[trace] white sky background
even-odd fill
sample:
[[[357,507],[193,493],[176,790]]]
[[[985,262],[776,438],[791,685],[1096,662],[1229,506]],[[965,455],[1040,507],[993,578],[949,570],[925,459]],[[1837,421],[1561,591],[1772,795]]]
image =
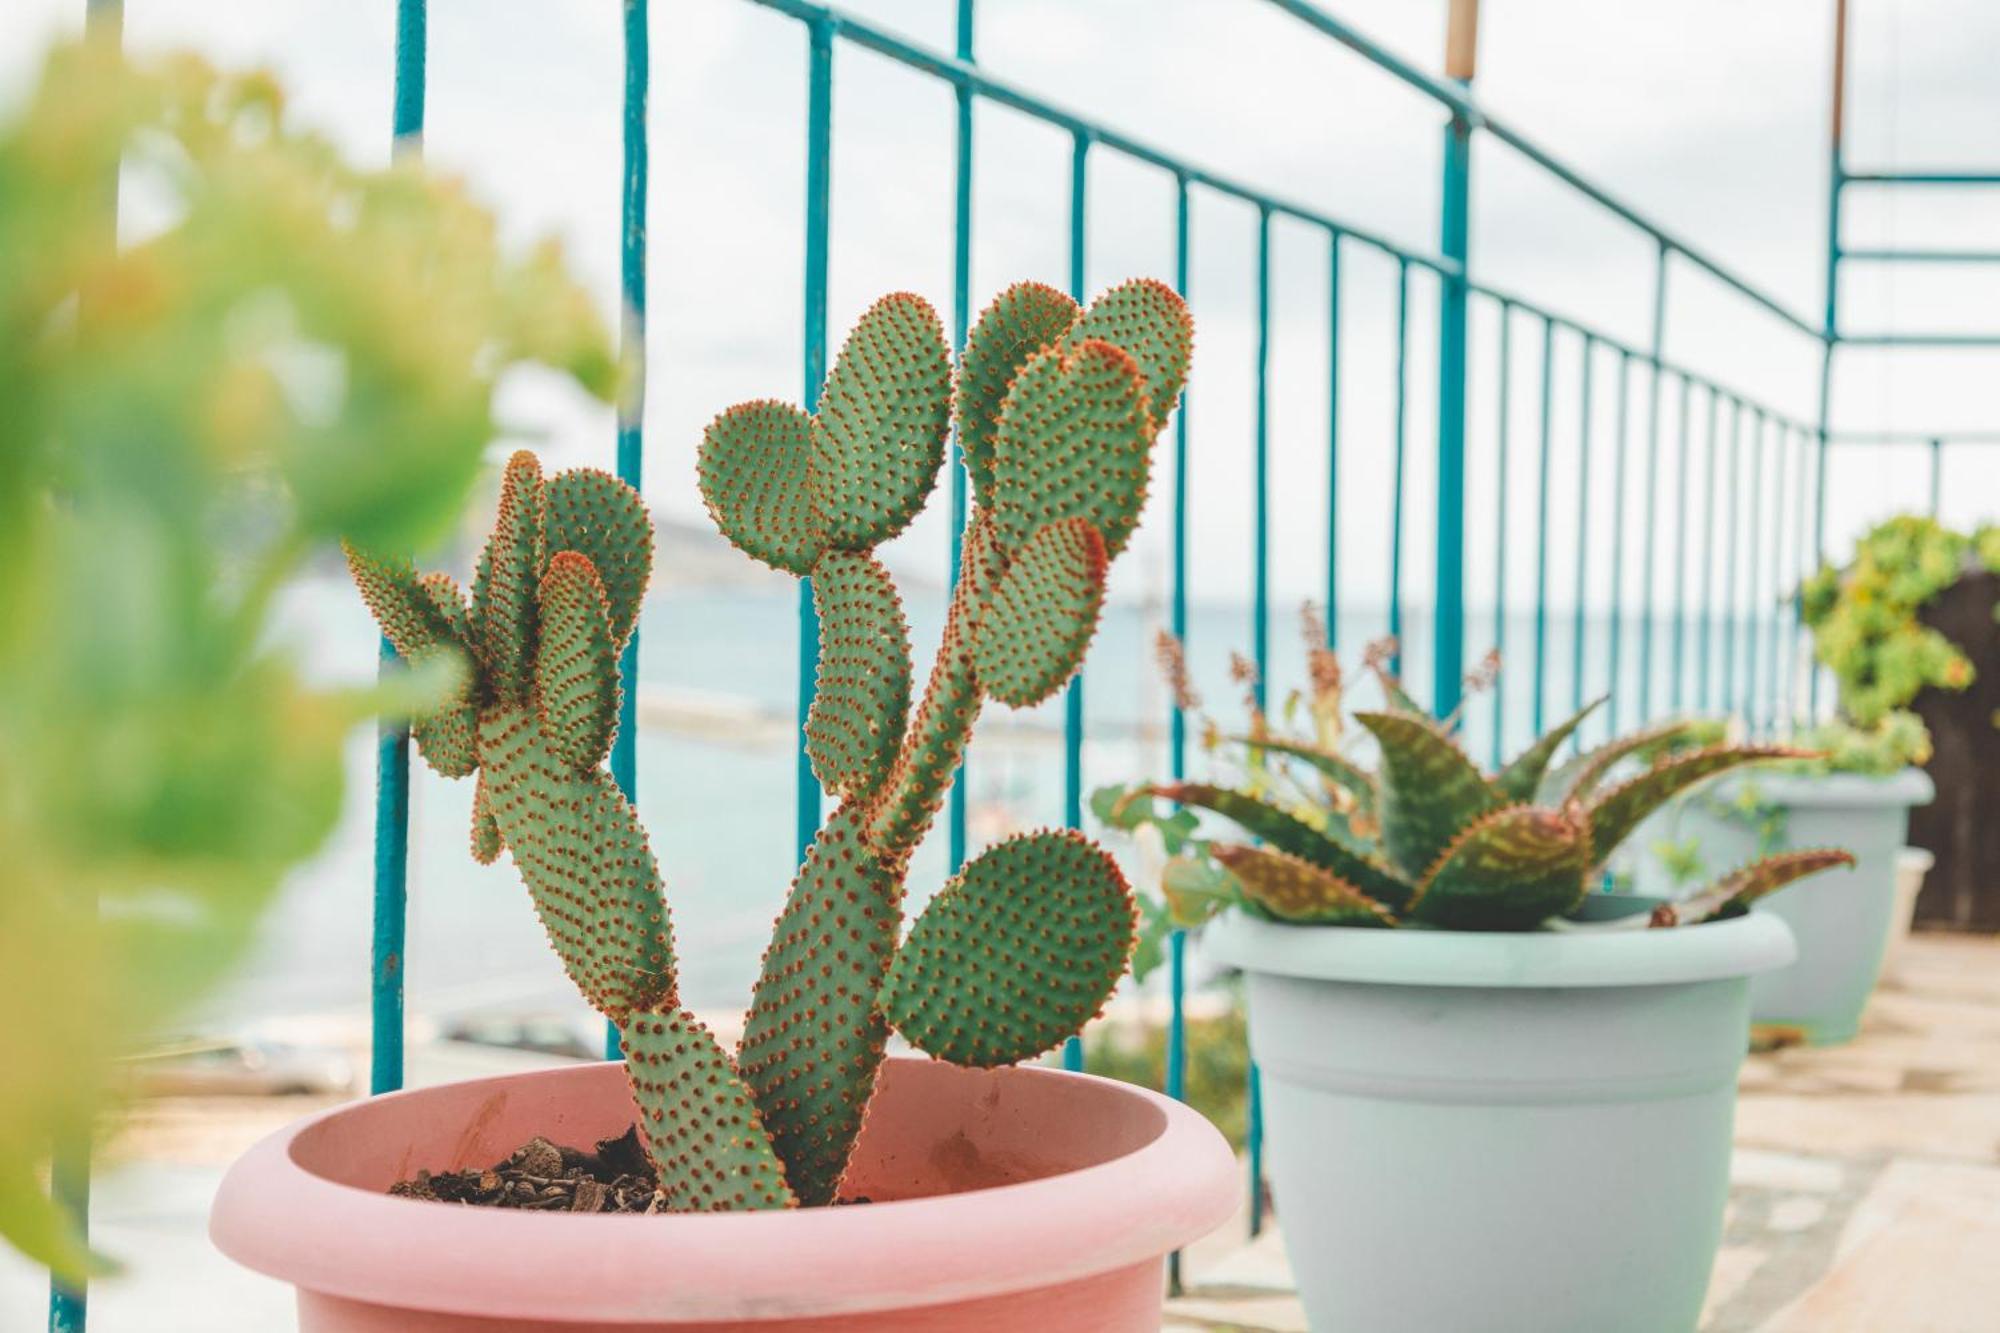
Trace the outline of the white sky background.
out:
[[[1830,0],[1488,0],[1481,41],[1481,100],[1586,175],[1816,322],[1822,298]],[[742,0],[680,0],[654,4],[647,495],[664,513],[697,518],[692,459],[703,421],[741,397],[799,395],[803,226],[804,28]],[[982,0],[977,51],[990,70],[1150,142],[1422,249],[1435,246],[1440,116],[1426,100],[1257,0]],[[468,176],[517,238],[557,232],[609,315],[617,293],[621,44],[615,0],[433,0],[427,153],[436,165]],[[948,87],[842,43],[836,50],[830,324],[835,338],[880,291],[908,287],[950,315],[953,107]],[[1849,159],[1853,167],[2000,165],[2000,91],[1992,81],[2000,8],[1974,0],[1855,0]],[[190,43],[220,62],[276,67],[304,116],[369,160],[388,151],[392,0],[130,0],[126,35],[135,49]],[[1195,595],[1238,597],[1248,588],[1255,216],[1245,205],[1196,193],[1192,289],[1199,331],[1191,417]],[[1474,271],[1641,346],[1647,329],[1652,244],[1488,140],[1474,159]],[[1272,436],[1274,590],[1281,609],[1324,584],[1328,244],[1321,232],[1280,220],[1275,233]],[[1379,603],[1385,590],[1392,413],[1394,265],[1351,243],[1343,256],[1340,554],[1349,604]],[[982,104],[976,126],[974,306],[1015,277],[1066,284],[1069,142],[1061,132]],[[1671,279],[1668,355],[1811,420],[1818,350],[1683,264]],[[1842,351],[1835,403],[1839,425],[2000,428],[1999,353]],[[1172,277],[1172,189],[1161,173],[1098,150],[1091,173],[1090,286],[1140,272]],[[2000,268],[1882,273],[1854,266],[1844,276],[1848,328],[2000,328]],[[1406,600],[1414,617],[1429,600],[1437,284],[1417,271],[1410,304]],[[2000,246],[2000,192],[1851,191],[1848,243]],[[1514,328],[1509,600],[1531,600],[1540,328],[1518,316]],[[1490,602],[1498,312],[1475,305],[1468,581],[1474,602]],[[1828,526],[1835,549],[1862,521],[1927,502],[1926,454],[1920,448],[1838,452]],[[1553,386],[1551,605],[1574,603],[1580,349],[1559,332]],[[557,465],[610,459],[607,417],[532,382],[510,395]],[[1351,0],[1331,8],[1427,69],[1442,51],[1444,0]],[[1613,360],[1599,352],[1592,430],[1590,601],[1609,596]],[[19,95],[46,39],[78,22],[83,0],[13,0],[0,43],[0,102]],[[1959,524],[1994,515],[2000,449],[1960,451],[1948,466],[1944,517]],[[950,0],[855,0],[851,9],[942,50],[953,44]],[[1121,592],[1156,590],[1165,574],[1168,490],[1162,483],[1139,553],[1120,567]],[[1663,400],[1658,587],[1669,587],[1674,389]],[[945,538],[941,503],[891,553],[906,568],[943,569]],[[1636,472],[1622,514],[1630,603],[1642,490]],[[1643,457],[1646,384],[1633,377],[1631,458]],[[1693,494],[1701,494],[1704,399],[1693,399]],[[1678,519],[1698,532],[1707,516],[1693,504]]]

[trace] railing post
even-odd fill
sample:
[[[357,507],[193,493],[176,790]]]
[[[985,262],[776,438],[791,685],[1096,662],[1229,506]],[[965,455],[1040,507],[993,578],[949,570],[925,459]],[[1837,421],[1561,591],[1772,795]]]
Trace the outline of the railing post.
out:
[[[1435,584],[1433,612],[1433,710],[1441,717],[1452,713],[1460,702],[1464,664],[1464,605],[1465,454],[1469,216],[1472,123],[1462,111],[1454,109],[1445,129],[1439,249],[1458,269],[1441,279]],[[1469,87],[1475,75],[1479,0],[1450,0],[1444,72],[1459,85]],[[1496,616],[1504,617],[1504,608],[1496,608]]]
[[[1088,154],[1093,138],[1080,131],[1073,136],[1070,189],[1069,252],[1069,284],[1071,297],[1080,304],[1086,300]],[[1081,667],[1070,681],[1065,694],[1064,731],[1064,823],[1071,828],[1082,828],[1083,794],[1082,749],[1085,720],[1084,696],[1085,676]],[[1069,1071],[1082,1071],[1084,1063],[1082,1042],[1079,1036],[1072,1036],[1063,1044],[1062,1066]]]
[[[969,85],[961,81],[955,86],[956,126],[954,193],[953,351],[956,355],[964,346],[970,325],[970,293],[974,92]],[[947,587],[956,588],[960,571],[961,540],[968,517],[968,482],[962,459],[961,443],[954,432],[949,470],[950,508],[949,569]],[[958,774],[952,784],[947,813],[948,867],[954,875],[967,858],[968,826],[967,756],[961,758]],[[957,0],[956,57],[969,64],[974,60],[974,0]]]
[[[1942,439],[1934,438],[1929,441],[1929,516],[1934,521],[1940,520],[1941,512],[1942,482]]]
[[[1830,401],[1835,352],[1840,341],[1838,309],[1842,193],[1847,180],[1844,163],[1844,123],[1848,14],[1847,0],[1835,0],[1830,107],[1829,172],[1822,357],[1818,399],[1817,455],[1814,486],[1813,559],[1815,566],[1826,559],[1825,535]],[[1820,673],[1816,666],[1811,670],[1808,694],[1808,711],[1815,719],[1819,713]]]
[[[811,22],[809,48],[804,313],[802,348],[803,406],[814,411],[826,369],[827,342],[828,237],[830,214],[831,130],[833,29],[831,21],[822,17]],[[798,594],[798,652],[797,719],[802,735],[816,686],[819,629],[810,578],[801,579]],[[795,765],[795,852],[801,861],[819,829],[822,792],[802,744]]]

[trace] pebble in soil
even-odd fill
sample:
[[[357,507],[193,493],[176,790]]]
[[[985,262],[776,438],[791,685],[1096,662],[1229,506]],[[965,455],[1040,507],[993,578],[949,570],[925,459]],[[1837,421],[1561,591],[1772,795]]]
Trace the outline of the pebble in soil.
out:
[[[616,1137],[599,1141],[592,1153],[553,1143],[539,1135],[490,1168],[470,1168],[435,1173],[425,1170],[388,1188],[390,1195],[473,1206],[587,1213],[645,1213],[655,1211],[656,1176],[633,1128]]]

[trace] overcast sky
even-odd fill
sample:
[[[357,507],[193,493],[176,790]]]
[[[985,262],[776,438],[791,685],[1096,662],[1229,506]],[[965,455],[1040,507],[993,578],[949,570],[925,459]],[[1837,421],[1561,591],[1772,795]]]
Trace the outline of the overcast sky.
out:
[[[1643,212],[1815,321],[1822,301],[1830,0],[1488,0],[1478,86],[1485,104]],[[1440,117],[1427,102],[1259,0],[982,0],[977,51],[990,70],[1155,144],[1426,250],[1435,246]],[[706,418],[744,396],[798,396],[803,216],[804,41],[800,24],[743,0],[682,0],[654,5],[648,496],[664,513],[696,516],[692,454]],[[429,157],[470,178],[518,238],[557,231],[609,314],[617,289],[621,53],[618,5],[611,0],[432,0]],[[835,336],[880,291],[913,288],[949,312],[953,103],[944,86],[844,44],[836,52],[831,310]],[[1849,162],[1862,167],[2000,164],[2000,7],[1974,0],[1856,0]],[[392,0],[131,0],[127,39],[139,49],[191,43],[223,63],[275,66],[303,115],[370,160],[386,156],[391,79]],[[1197,592],[1240,596],[1249,557],[1255,215],[1245,206],[1197,192],[1192,293],[1200,332],[1191,410]],[[1476,156],[1474,268],[1480,277],[1643,344],[1651,279],[1651,243],[1489,141]],[[1283,597],[1311,592],[1324,578],[1328,242],[1323,234],[1283,221],[1276,225],[1272,386],[1275,579]],[[1362,600],[1380,599],[1393,423],[1395,265],[1351,243],[1343,252],[1340,557]],[[1013,113],[982,107],[977,120],[974,303],[1018,276],[1066,283],[1069,140]],[[1670,283],[1667,354],[1810,421],[1818,375],[1818,348],[1682,265]],[[1994,354],[1877,353],[1842,352],[1836,416],[1850,427],[2000,428]],[[1099,151],[1090,174],[1090,286],[1138,273],[1172,276],[1172,192],[1164,175]],[[1891,284],[1856,267],[1844,288],[1850,328],[2000,327],[2000,270],[1924,272]],[[1411,282],[1407,595],[1421,604],[1430,579],[1436,285],[1420,274]],[[2000,199],[1935,190],[1850,195],[1850,244],[1993,244]],[[1479,592],[1494,541],[1497,310],[1474,309],[1470,550]],[[1832,471],[1831,535],[1928,496],[1921,450],[1842,450]],[[1556,600],[1571,595],[1580,439],[1580,348],[1557,335],[1551,479]],[[1602,599],[1614,526],[1636,543],[1640,486],[1615,510],[1609,484],[1615,362],[1600,350],[1590,434],[1595,522],[1588,595]],[[1510,523],[1516,545],[1535,518],[1540,327],[1515,319]],[[559,462],[609,461],[612,429],[604,417],[532,383],[510,397]],[[1349,0],[1329,6],[1427,69],[1440,63],[1444,0]],[[45,40],[76,24],[83,0],[13,0],[0,43],[0,97],[18,96]],[[1946,518],[1991,517],[2000,449],[1956,455],[1946,477]],[[943,50],[953,41],[949,0],[857,0],[852,9]],[[1120,567],[1125,593],[1161,578],[1165,487],[1138,558]],[[1678,398],[1662,394],[1661,551],[1668,549]],[[943,519],[934,514],[897,545],[900,562],[944,563]],[[1702,494],[1706,400],[1689,400],[1694,495]],[[1632,456],[1642,453],[1646,381],[1632,380]],[[1518,559],[1513,595],[1526,598],[1532,562]],[[1692,503],[1678,522],[1699,529],[1706,515]],[[1770,538],[1794,551],[1795,525]]]

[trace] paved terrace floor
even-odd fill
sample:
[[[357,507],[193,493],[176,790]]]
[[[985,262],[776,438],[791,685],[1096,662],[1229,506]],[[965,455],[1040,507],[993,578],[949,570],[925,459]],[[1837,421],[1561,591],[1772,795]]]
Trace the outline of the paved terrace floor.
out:
[[[1987,1333],[2000,1329],[2000,940],[1930,936],[1913,940],[1893,980],[1878,993],[1858,1041],[1834,1050],[1791,1049],[1752,1057],[1744,1071],[1730,1216],[1703,1327],[1709,1333]],[[142,1107],[99,1178],[93,1210],[97,1241],[128,1265],[123,1277],[100,1284],[93,1294],[92,1333],[280,1333],[295,1326],[289,1289],[230,1265],[208,1246],[203,1228],[208,1205],[225,1163],[262,1133],[323,1103],[313,1098],[162,1100]],[[1245,1248],[1240,1218],[1189,1254],[1190,1294],[1171,1303],[1167,1329],[1293,1333],[1308,1327],[1293,1298],[1277,1230]],[[430,1083],[546,1064],[546,1058],[432,1042],[412,1051],[412,1082]],[[12,1254],[0,1254],[0,1331],[42,1328],[46,1299],[43,1275]]]

